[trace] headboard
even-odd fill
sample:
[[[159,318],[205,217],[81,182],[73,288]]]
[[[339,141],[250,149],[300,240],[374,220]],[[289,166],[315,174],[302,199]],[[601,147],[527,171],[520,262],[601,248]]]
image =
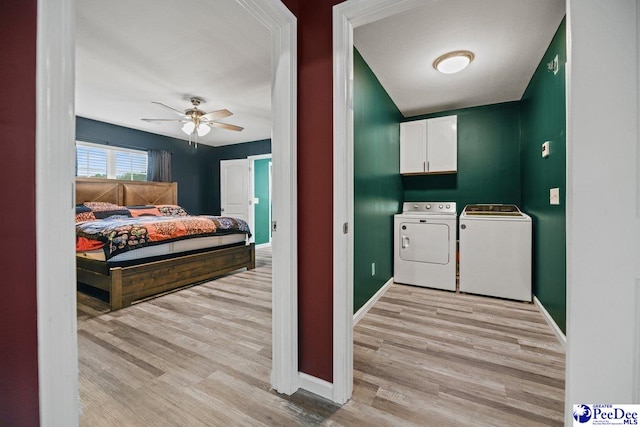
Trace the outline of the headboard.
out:
[[[92,201],[108,202],[123,206],[147,205],[170,204],[177,204],[177,183],[151,182],[120,180],[103,179],[99,178],[76,178],[76,204]]]

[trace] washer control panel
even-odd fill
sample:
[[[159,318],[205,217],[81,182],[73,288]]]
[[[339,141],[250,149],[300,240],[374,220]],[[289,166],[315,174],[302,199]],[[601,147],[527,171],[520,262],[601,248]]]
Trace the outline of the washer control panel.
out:
[[[456,215],[456,202],[403,202],[403,213],[407,213],[432,214],[438,214],[440,215],[445,214]]]

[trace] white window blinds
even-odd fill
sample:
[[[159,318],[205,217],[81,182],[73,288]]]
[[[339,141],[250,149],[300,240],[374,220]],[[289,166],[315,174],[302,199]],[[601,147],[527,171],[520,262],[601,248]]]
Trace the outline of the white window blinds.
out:
[[[148,156],[146,151],[129,149],[77,141],[76,144],[76,156],[77,176],[128,180],[147,181],[147,172]]]

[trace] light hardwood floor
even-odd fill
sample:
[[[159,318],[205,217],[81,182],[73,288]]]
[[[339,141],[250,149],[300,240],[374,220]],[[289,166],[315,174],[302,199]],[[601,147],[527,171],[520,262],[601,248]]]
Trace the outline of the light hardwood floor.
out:
[[[341,407],[305,392],[283,397],[268,388],[271,363],[271,270],[269,250],[257,250],[257,269],[231,275],[110,313],[101,301],[78,292],[78,333],[80,374],[81,426],[265,426],[310,425],[345,426],[510,426],[563,425],[564,351],[536,308],[529,304],[398,285],[393,286],[354,329],[354,390],[352,399]]]

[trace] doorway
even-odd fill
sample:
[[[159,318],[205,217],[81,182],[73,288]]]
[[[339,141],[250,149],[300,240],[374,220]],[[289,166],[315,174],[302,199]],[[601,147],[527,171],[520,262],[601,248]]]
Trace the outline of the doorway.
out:
[[[249,156],[249,176],[250,226],[253,234],[252,238],[257,248],[267,247],[271,245],[272,234],[271,233],[272,209],[272,158],[270,154],[265,155]]]
[[[220,197],[221,215],[241,218],[247,222],[252,233],[250,241],[256,244],[256,248],[271,246],[272,188],[272,158],[270,154],[250,156],[246,158],[225,160],[220,160]]]
[[[353,106],[357,100],[351,100],[354,90],[353,29],[402,12],[415,12],[415,8],[425,6],[424,2],[373,1],[368,3],[366,8],[354,2],[346,2],[334,8],[334,69],[334,166],[334,213],[336,218],[342,218],[349,224],[351,229],[355,229],[354,218],[354,158],[353,125],[354,117]],[[351,352],[352,341],[349,328],[350,305],[353,300],[354,254],[353,236],[340,233],[337,226],[334,236],[334,281],[336,288],[334,295],[334,316],[345,323],[334,328],[334,354],[336,359],[349,360],[353,358]],[[352,365],[347,362],[337,365],[337,369],[344,369],[344,377],[350,382]],[[335,382],[334,386],[346,394],[350,394],[350,384]],[[335,378],[340,379],[343,375],[335,372]],[[349,303],[342,305],[338,299]],[[395,64],[396,60],[388,62]],[[346,307],[346,311],[339,311]]]
[[[64,0],[60,2],[42,2],[38,4],[37,95],[36,180],[37,220],[37,277],[39,356],[39,380],[41,420],[45,423],[52,420],[65,425],[77,425],[78,403],[75,274],[71,245],[60,246],[72,233],[74,134],[74,114],[75,0]],[[297,390],[297,302],[295,297],[297,284],[296,215],[296,179],[296,141],[295,126],[296,84],[296,17],[278,0],[259,1],[238,0],[259,22],[271,31],[272,45],[272,128],[274,168],[274,217],[281,226],[274,237],[273,290],[272,367],[271,386],[280,393],[290,394]]]

